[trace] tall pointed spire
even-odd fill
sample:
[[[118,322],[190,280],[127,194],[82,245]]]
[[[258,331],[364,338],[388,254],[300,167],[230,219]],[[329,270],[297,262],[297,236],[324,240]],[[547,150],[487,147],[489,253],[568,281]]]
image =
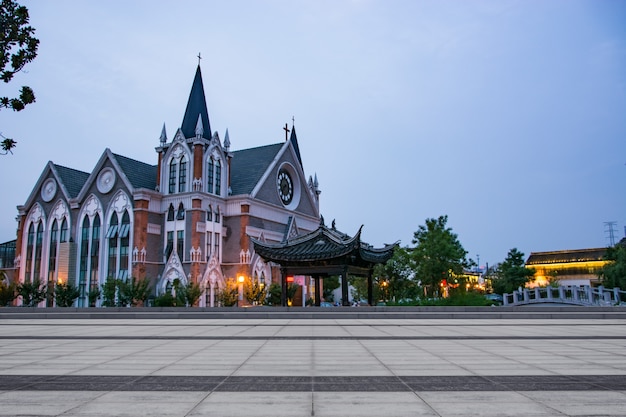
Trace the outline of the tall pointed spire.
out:
[[[202,137],[209,140],[212,136],[203,85],[200,66],[198,65],[193,82],[186,109],[181,127],[182,132],[186,138],[191,138],[196,136],[196,128],[198,124],[198,119],[201,118],[202,122],[203,132]]]
[[[163,126],[162,131],[160,137],[160,143],[162,147],[167,141],[167,137],[165,123],[163,123]]]
[[[295,128],[295,123],[292,127],[291,131],[290,140],[295,151],[299,162],[301,167],[303,167],[301,156],[299,149],[296,133]]]

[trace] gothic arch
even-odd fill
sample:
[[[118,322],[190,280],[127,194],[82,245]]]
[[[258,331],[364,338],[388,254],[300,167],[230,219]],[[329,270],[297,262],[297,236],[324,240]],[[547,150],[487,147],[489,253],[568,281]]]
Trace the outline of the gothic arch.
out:
[[[178,279],[182,285],[187,285],[188,281],[183,268],[179,257],[176,251],[173,251],[164,270],[163,274],[157,286],[157,296],[166,292],[169,286],[173,286],[175,280]]]
[[[218,291],[222,290],[225,286],[225,280],[220,267],[219,261],[214,252],[211,257],[208,263],[201,280],[201,286],[204,290],[201,299],[200,305],[204,307],[210,306],[212,302],[216,306],[215,299]],[[209,298],[209,302],[207,304],[207,298]]]

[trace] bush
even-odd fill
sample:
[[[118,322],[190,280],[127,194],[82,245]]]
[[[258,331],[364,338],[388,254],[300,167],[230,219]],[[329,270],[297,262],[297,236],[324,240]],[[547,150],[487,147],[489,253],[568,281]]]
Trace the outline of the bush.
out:
[[[17,286],[13,283],[7,283],[1,280],[0,281],[0,307],[7,306],[11,304],[18,296],[17,291]]]
[[[56,305],[59,307],[71,307],[76,299],[80,294],[80,290],[76,287],[68,283],[57,283],[54,289],[55,299]]]
[[[40,282],[39,279],[33,280],[35,281],[21,283],[17,285],[17,291],[18,295],[22,296],[22,306],[34,307],[38,305],[41,301],[45,300],[46,296],[46,285]]]

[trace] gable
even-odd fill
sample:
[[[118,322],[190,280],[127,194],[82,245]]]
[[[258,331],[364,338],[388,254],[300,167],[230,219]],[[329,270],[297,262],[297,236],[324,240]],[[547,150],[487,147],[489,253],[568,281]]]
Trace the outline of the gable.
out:
[[[282,143],[263,146],[233,152],[230,169],[231,175],[231,191],[232,195],[247,195],[251,194],[280,151],[283,145]]]

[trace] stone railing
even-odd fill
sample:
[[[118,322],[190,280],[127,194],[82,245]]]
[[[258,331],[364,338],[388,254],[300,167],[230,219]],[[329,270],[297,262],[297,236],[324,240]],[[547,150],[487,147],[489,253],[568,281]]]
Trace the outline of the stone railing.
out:
[[[597,287],[585,286],[561,286],[557,287],[537,287],[530,289],[526,288],[522,288],[513,291],[513,293],[503,295],[503,305],[507,305],[512,306],[544,303],[577,305],[590,306],[612,306],[621,304],[626,306],[626,291],[622,291],[620,288],[606,289],[602,286]]]

